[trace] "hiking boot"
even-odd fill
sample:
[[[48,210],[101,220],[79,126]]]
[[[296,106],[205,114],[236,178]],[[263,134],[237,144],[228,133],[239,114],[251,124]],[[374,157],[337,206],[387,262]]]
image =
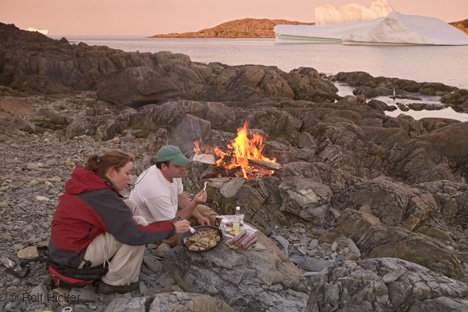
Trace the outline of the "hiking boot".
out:
[[[138,281],[127,285],[111,285],[106,283],[101,280],[98,282],[97,293],[107,295],[115,293],[123,294],[129,292],[134,291],[139,289],[139,283]]]

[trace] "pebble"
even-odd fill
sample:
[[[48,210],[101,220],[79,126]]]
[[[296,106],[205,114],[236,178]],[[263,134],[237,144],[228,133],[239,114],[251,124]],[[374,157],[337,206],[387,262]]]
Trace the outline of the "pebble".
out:
[[[23,249],[24,247],[24,245],[19,243],[17,243],[13,245],[13,249],[18,250]]]
[[[40,201],[45,202],[49,201],[49,198],[45,197],[46,196],[37,195],[36,198],[36,200]]]
[[[143,261],[146,266],[152,271],[155,273],[161,273],[163,269],[163,267],[161,263],[158,259],[153,256],[144,256]]]
[[[31,259],[35,258],[39,256],[38,251],[36,246],[30,246],[28,247],[17,251],[17,257],[20,259]]]

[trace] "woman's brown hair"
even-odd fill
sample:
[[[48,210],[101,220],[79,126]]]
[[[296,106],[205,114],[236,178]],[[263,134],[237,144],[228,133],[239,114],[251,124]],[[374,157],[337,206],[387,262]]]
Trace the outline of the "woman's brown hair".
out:
[[[134,156],[117,150],[106,151],[101,157],[95,154],[89,157],[86,163],[85,168],[93,172],[99,176],[104,178],[106,173],[109,168],[115,168],[117,171],[128,163],[134,160]]]

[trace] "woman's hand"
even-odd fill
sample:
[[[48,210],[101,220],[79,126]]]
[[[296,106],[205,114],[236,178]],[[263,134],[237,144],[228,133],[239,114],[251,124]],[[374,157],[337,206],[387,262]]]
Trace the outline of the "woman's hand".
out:
[[[207,194],[206,190],[202,190],[196,194],[193,199],[196,205],[201,204],[206,202],[207,198]]]
[[[185,220],[179,220],[181,221],[176,221],[173,223],[176,233],[179,233],[177,234],[183,233],[189,230],[190,225],[189,221]]]

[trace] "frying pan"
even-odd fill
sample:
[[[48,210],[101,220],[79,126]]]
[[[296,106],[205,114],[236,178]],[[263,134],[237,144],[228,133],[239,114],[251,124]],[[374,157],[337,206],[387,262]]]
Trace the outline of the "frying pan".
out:
[[[204,250],[193,251],[188,249],[185,243],[189,237],[193,235],[192,233],[188,231],[181,234],[179,238],[179,244],[188,251],[190,252],[199,253],[205,252],[213,249],[219,245],[223,240],[223,235],[222,231],[218,228],[214,226],[208,225],[201,225],[192,227],[196,230],[195,233],[209,229],[212,229],[218,232],[220,239],[217,244],[212,247],[209,248]]]

